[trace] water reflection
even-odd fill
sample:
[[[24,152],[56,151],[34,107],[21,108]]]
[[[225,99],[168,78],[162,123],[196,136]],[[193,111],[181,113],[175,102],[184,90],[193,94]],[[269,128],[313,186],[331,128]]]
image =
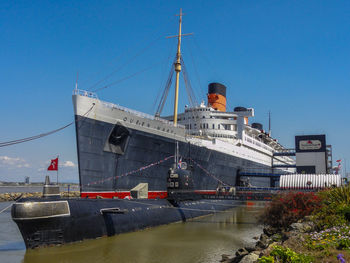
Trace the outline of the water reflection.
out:
[[[29,250],[25,253],[23,262],[43,262],[47,263],[64,262],[138,262],[194,262],[219,262],[222,254],[233,254],[234,250],[245,244],[255,242],[252,238],[261,232],[261,227],[256,224],[256,216],[262,208],[261,203],[254,203],[250,206],[243,205],[222,213],[190,220],[185,223],[178,223],[167,225],[132,233],[123,234],[112,237],[108,237],[71,244],[58,247],[53,247],[41,249]]]

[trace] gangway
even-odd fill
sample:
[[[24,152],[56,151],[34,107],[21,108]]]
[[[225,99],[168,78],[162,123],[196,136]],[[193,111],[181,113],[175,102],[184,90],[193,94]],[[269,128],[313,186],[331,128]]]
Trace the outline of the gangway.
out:
[[[275,186],[276,188],[276,182],[279,181],[281,175],[289,174],[287,173],[283,173],[280,171],[279,170],[275,171],[272,169],[267,169],[266,171],[262,170],[256,170],[250,169],[252,170],[242,170],[237,172],[236,181],[236,185],[239,186],[241,182],[241,177],[261,177],[270,178],[270,187],[274,188]]]

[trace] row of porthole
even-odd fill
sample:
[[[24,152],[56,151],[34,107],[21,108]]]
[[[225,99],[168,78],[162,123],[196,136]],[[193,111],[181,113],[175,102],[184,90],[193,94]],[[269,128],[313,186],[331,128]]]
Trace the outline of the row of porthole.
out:
[[[138,120],[137,119],[135,124],[138,125],[144,126],[145,122],[141,122]],[[174,131],[173,130],[167,129],[166,132],[174,133]],[[124,116],[123,121],[127,121],[127,117],[125,117]],[[134,121],[134,119],[130,119],[130,123],[133,123]],[[150,124],[148,122],[146,126],[149,128],[150,128]],[[163,127],[162,131],[165,132],[165,128]],[[159,127],[158,125],[157,130],[160,130],[160,126]]]

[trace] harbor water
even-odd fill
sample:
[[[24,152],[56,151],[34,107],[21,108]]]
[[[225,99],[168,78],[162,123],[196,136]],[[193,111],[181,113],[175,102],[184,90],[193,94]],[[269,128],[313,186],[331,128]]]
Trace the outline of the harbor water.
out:
[[[0,214],[0,262],[27,262],[33,263],[48,262],[52,263],[61,262],[138,262],[171,262],[219,262],[222,254],[233,255],[236,250],[244,245],[256,243],[253,237],[259,236],[263,228],[257,224],[256,217],[264,206],[264,202],[242,202],[235,208],[216,214],[190,220],[185,223],[175,223],[135,232],[123,234],[111,237],[105,237],[93,240],[88,240],[68,245],[29,250],[25,251],[25,246],[17,226],[11,219],[10,208]],[[3,201],[0,205],[0,210],[12,203]]]

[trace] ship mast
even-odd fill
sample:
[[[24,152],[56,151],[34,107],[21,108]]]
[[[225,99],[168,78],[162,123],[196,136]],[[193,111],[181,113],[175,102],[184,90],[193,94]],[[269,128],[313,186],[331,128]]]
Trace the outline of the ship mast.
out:
[[[181,35],[182,30],[181,25],[182,27],[182,18],[183,14],[182,12],[182,8],[180,8],[180,13],[176,16],[179,16],[179,34],[175,36],[170,36],[166,38],[172,38],[177,37],[178,39],[177,52],[176,57],[176,61],[174,64],[174,68],[176,73],[175,90],[174,112],[174,126],[177,126],[177,121],[178,103],[179,83],[179,78],[181,70],[181,37],[184,36],[191,35],[194,33],[182,34]]]
[[[175,91],[174,111],[174,126],[178,125],[177,124],[177,119],[178,103],[179,83],[179,77],[181,70],[181,35],[182,15],[182,8],[180,8],[179,21],[179,26],[178,43],[177,48],[176,61],[174,64],[175,72],[176,72]]]

